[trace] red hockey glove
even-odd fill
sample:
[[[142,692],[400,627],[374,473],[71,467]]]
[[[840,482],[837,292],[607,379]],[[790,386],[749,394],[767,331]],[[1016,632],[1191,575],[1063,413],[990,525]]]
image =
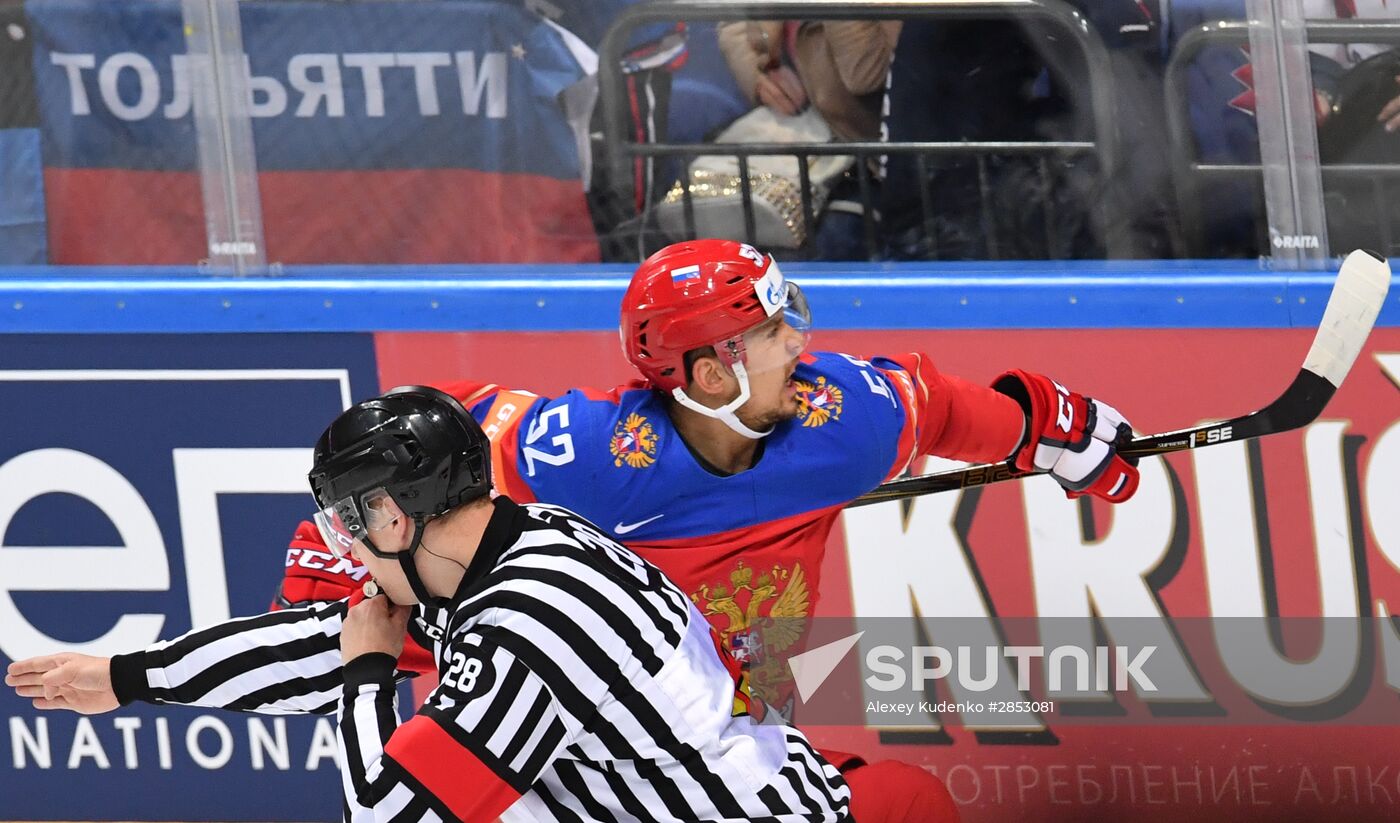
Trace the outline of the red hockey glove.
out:
[[[1028,433],[1014,457],[1016,467],[1024,471],[1048,471],[1072,498],[1088,494],[1116,503],[1129,499],[1137,489],[1139,477],[1135,459],[1121,457],[1116,452],[1117,447],[1132,437],[1132,428],[1114,408],[1069,390],[1044,375],[1013,369],[996,378],[992,388],[1017,400],[1028,415]]]
[[[368,569],[350,557],[336,558],[325,546],[316,527],[312,523],[304,521],[299,524],[287,550],[285,575],[272,604],[273,610],[303,606],[311,603],[337,600],[347,597],[369,579]]]
[[[336,558],[325,546],[316,527],[312,523],[304,521],[299,524],[287,551],[285,576],[271,606],[272,611],[350,597],[352,605],[364,597],[363,586],[370,578],[367,568],[350,557]],[[436,673],[436,665],[431,653],[409,635],[398,663],[398,669],[405,672]]]

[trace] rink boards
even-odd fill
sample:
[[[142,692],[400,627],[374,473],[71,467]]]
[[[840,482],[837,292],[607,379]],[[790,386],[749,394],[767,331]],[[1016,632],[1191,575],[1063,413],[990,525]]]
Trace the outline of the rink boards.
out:
[[[828,547],[820,602],[800,616],[816,635],[837,636],[850,619],[923,614],[935,640],[974,625],[1018,644],[1082,629],[1121,643],[1123,619],[1173,620],[1170,656],[1189,674],[1171,695],[1128,689],[1055,700],[1054,710],[1018,713],[1016,729],[952,711],[863,711],[882,696],[846,664],[823,689],[859,711],[821,715],[811,734],[823,746],[922,763],[942,775],[970,821],[1101,818],[1230,820],[1391,818],[1400,799],[1397,691],[1400,687],[1400,636],[1388,618],[1400,591],[1400,300],[1394,294],[1350,377],[1316,424],[1251,447],[1235,443],[1145,462],[1139,496],[1113,511],[1070,503],[1048,482],[1014,483],[848,512]],[[0,409],[0,658],[9,659],[66,648],[105,655],[266,606],[280,576],[287,536],[310,507],[303,476],[314,436],[346,403],[393,385],[471,376],[549,395],[579,384],[609,387],[630,377],[612,325],[626,272],[603,267],[565,278],[516,268],[411,271],[295,270],[278,279],[201,279],[186,271],[88,271],[61,281],[38,269],[0,278]],[[1039,370],[1120,408],[1142,432],[1239,414],[1271,400],[1297,371],[1327,296],[1327,277],[1261,273],[1251,264],[1066,267],[1056,271],[977,265],[950,270],[786,267],[813,297],[816,347],[865,355],[926,350],[944,370],[984,383],[1008,366]],[[128,709],[89,719],[39,712],[0,694],[0,820],[315,820],[336,818],[339,806],[332,726],[314,719],[249,717],[199,709]],[[1303,626],[1252,661],[1277,674],[1262,681],[1224,627],[1255,614],[1282,615]],[[1050,697],[1041,672],[1025,695],[1039,703]],[[949,683],[934,684],[931,703],[959,696]]]

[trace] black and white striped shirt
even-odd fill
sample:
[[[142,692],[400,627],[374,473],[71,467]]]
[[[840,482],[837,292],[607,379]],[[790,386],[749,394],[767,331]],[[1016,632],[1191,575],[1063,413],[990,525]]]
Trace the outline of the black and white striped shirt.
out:
[[[347,601],[278,612],[212,627],[112,661],[118,697],[269,712],[338,712],[348,820],[543,820],[832,821],[846,818],[850,789],[796,728],[757,722],[747,711],[748,699],[719,653],[710,626],[679,589],[653,567],[576,515],[559,508],[499,499],[463,583],[446,608],[417,607],[409,632],[434,650],[441,681],[417,714],[400,726],[395,706],[394,661],[385,654],[364,654],[342,669],[338,643]]]

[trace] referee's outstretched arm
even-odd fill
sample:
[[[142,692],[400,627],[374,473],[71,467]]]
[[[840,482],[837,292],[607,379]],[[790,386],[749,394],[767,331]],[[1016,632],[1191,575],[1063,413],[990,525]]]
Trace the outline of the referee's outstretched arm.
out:
[[[338,709],[344,680],[339,642],[347,600],[313,604],[230,621],[197,630],[132,653],[106,658],[64,652],[10,663],[5,680],[22,697],[33,700],[39,709],[65,708],[88,714],[105,712],[136,701],[209,707],[267,714],[332,714]]]
[[[343,677],[339,640],[347,600],[339,600],[227,621],[151,646],[145,650],[112,657],[111,670],[114,692],[123,705],[135,701],[212,707],[268,714],[329,714],[335,711]]]

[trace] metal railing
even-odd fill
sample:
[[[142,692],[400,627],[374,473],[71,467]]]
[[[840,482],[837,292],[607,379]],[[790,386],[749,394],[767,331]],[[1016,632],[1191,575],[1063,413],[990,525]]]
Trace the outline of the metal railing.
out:
[[[1207,47],[1223,45],[1246,45],[1249,41],[1250,22],[1244,21],[1216,21],[1198,25],[1182,36],[1168,62],[1165,75],[1167,119],[1174,155],[1173,172],[1184,239],[1192,256],[1203,254],[1205,226],[1200,194],[1206,178],[1253,179],[1262,175],[1262,165],[1243,163],[1201,163],[1195,154],[1196,141],[1190,120],[1186,73],[1195,58]],[[1400,22],[1308,20],[1305,25],[1309,43],[1371,43],[1400,45]],[[1369,181],[1378,213],[1384,213],[1385,201],[1381,178],[1400,180],[1400,165],[1365,163],[1321,164],[1323,183],[1359,179]],[[1381,220],[1382,237],[1376,239],[1388,251],[1394,244],[1389,232],[1390,222]],[[1262,238],[1266,218],[1261,208],[1255,216],[1256,235]]]
[[[1097,159],[1099,176],[1111,174],[1119,155],[1118,136],[1113,114],[1113,84],[1107,47],[1082,14],[1061,0],[868,0],[660,0],[628,7],[612,24],[600,45],[600,93],[605,122],[606,159],[612,180],[628,179],[635,158],[673,158],[683,162],[685,182],[681,189],[686,234],[693,237],[696,229],[690,164],[697,156],[734,156],[737,160],[746,240],[753,243],[756,230],[749,160],[753,156],[793,156],[797,162],[803,223],[809,243],[817,222],[807,161],[812,156],[853,155],[863,209],[864,241],[871,260],[879,257],[869,158],[900,154],[917,155],[924,227],[932,228],[932,205],[928,190],[927,157],[971,154],[978,158],[984,211],[989,207],[983,162],[988,155],[1039,155],[1042,177],[1048,176],[1047,157],[1053,155],[1093,154]],[[620,128],[625,121],[625,84],[620,61],[629,31],[647,24],[687,21],[715,22],[740,19],[859,20],[1035,20],[1065,37],[1081,54],[1088,77],[1087,86],[1070,85],[1068,92],[1077,112],[1091,112],[1093,141],[840,142],[822,143],[636,143]],[[1114,205],[1105,197],[1096,204],[1109,257],[1118,256],[1127,240],[1112,216]],[[1051,232],[1047,211],[1046,232]]]

